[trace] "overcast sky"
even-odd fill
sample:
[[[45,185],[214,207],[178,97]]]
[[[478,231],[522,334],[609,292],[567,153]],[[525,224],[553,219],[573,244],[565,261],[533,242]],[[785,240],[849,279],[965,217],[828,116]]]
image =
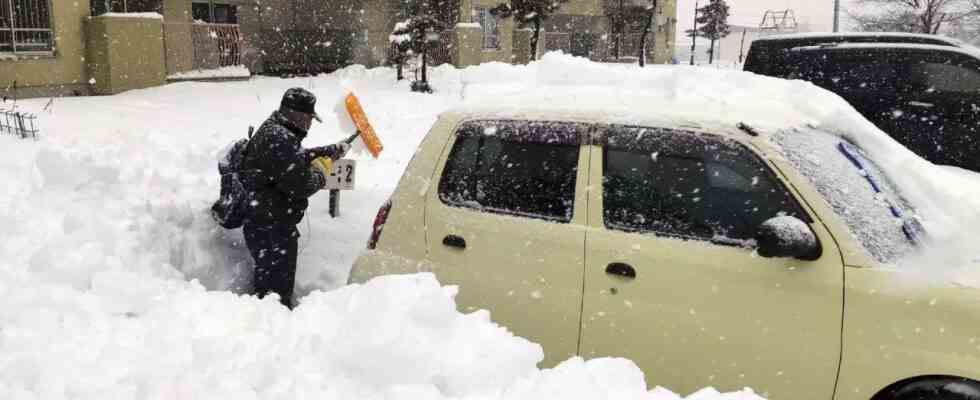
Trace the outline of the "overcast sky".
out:
[[[833,18],[834,0],[727,0],[730,10],[730,23],[739,25],[758,26],[761,22],[766,10],[779,10],[792,9],[800,23],[809,23],[812,31],[832,31],[833,25]],[[693,24],[693,16],[695,4],[695,0],[678,0],[678,33],[690,29]],[[842,0],[842,8],[847,6],[848,0]],[[842,12],[842,20],[846,19],[846,13]],[[701,4],[707,3],[707,0],[699,0]]]

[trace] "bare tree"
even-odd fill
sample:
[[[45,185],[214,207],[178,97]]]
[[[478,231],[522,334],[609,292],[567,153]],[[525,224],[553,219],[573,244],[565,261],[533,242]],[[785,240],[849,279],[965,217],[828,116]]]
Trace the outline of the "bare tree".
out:
[[[849,12],[851,17],[857,24],[860,30],[867,31],[887,31],[938,34],[951,25],[956,25],[973,18],[980,17],[980,0],[858,0],[856,7]]]
[[[653,30],[656,19],[657,0],[606,0],[603,6],[605,15],[609,18],[612,32],[614,36],[614,55],[617,60],[622,56],[623,35],[638,35],[640,39],[634,46],[641,67],[646,65],[646,43]]]
[[[644,67],[646,64],[646,47],[647,39],[651,32],[656,16],[657,0],[651,0],[647,1],[644,1],[640,8],[639,12],[643,17],[644,21],[639,48],[638,58],[640,67]],[[657,47],[655,43],[653,47]]]

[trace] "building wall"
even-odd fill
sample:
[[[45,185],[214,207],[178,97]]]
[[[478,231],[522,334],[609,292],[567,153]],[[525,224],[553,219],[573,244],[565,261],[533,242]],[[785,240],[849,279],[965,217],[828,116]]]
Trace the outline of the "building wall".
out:
[[[31,57],[6,58],[0,52],[0,95],[9,96],[32,97],[89,94],[89,88],[85,57],[85,22],[90,12],[89,0],[75,0],[71,1],[51,0],[52,25],[55,39],[55,51],[50,55]],[[15,80],[18,91],[13,90]]]
[[[601,16],[603,14],[602,7],[603,0],[571,0],[564,5],[563,5],[560,12],[564,14]]]
[[[92,89],[97,94],[115,94],[128,90],[159,86],[166,82],[166,69],[164,44],[163,20],[123,16],[98,16],[89,19],[87,29],[87,55],[88,67],[92,77]]]
[[[192,70],[194,54],[191,26],[192,21],[191,0],[163,0],[164,30],[167,74],[171,75]]]
[[[677,0],[659,0],[655,14],[657,18],[652,30],[647,38],[646,57],[648,63],[660,64],[672,62],[677,52],[675,46],[677,31]],[[600,59],[609,60],[614,59],[614,43],[616,35],[611,32],[608,16],[601,17],[605,22],[604,32],[608,32],[606,44],[606,55]],[[634,60],[638,57],[637,51],[626,49],[620,55],[627,60]],[[638,39],[642,32],[632,32],[631,35]]]
[[[500,20],[498,24],[499,32],[499,46],[495,49],[484,49],[482,29],[470,29],[471,40],[462,45],[460,51],[462,55],[464,51],[470,56],[466,59],[462,59],[457,63],[461,66],[472,65],[489,62],[497,62],[512,63],[515,52],[528,51],[523,48],[515,48],[514,37],[514,20],[509,18]],[[493,8],[500,4],[500,0],[466,0],[461,3],[460,17],[461,22],[475,23],[473,10],[478,7]]]
[[[304,66],[311,66],[315,68],[336,68],[350,63],[360,56],[370,62],[372,52],[367,50],[368,42],[367,32],[361,22],[363,13],[368,12],[365,7],[372,0],[263,0],[260,4],[253,1],[240,5],[238,11],[239,26],[251,51],[257,56],[249,67],[256,72],[274,72],[278,70]],[[373,18],[377,19],[377,12],[371,11]]]
[[[366,38],[365,43],[355,51],[355,63],[370,66],[382,65],[386,62],[389,45],[389,38],[397,19],[395,9],[398,5],[390,0],[364,0],[363,9],[363,24],[361,30]]]

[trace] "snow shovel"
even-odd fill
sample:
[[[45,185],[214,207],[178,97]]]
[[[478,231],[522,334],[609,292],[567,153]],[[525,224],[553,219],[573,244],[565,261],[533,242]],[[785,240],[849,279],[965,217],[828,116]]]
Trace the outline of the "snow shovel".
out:
[[[376,160],[378,158],[383,149],[383,145],[371,125],[358,99],[352,92],[346,96],[345,105],[347,111],[358,132],[346,140],[351,144],[359,135],[369,151]]]

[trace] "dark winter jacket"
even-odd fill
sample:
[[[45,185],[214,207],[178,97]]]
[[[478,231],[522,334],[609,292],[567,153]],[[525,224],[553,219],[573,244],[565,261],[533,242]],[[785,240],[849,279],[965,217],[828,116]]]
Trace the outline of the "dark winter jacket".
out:
[[[301,221],[308,206],[308,198],[325,186],[325,178],[311,169],[310,164],[313,159],[320,156],[333,157],[337,152],[335,146],[328,146],[310,149],[303,149],[300,142],[306,137],[307,133],[276,111],[263,123],[249,142],[243,166],[242,181],[244,187],[249,193],[249,202],[245,219],[246,224],[291,230]]]

